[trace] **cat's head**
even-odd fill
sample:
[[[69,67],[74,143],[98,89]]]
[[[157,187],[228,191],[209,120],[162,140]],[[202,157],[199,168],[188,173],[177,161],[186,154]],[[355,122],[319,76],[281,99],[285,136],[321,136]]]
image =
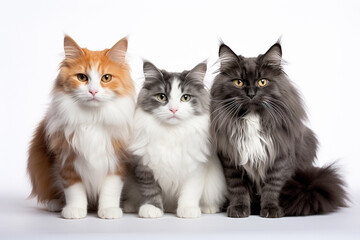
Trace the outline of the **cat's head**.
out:
[[[142,108],[145,112],[151,113],[156,119],[162,123],[173,125],[179,124],[196,115],[201,115],[208,112],[209,97],[203,82],[207,67],[206,63],[200,63],[191,70],[180,73],[174,73],[163,70],[159,70],[156,66],[151,63],[146,61],[143,65],[145,80],[143,87],[139,93],[138,102],[138,106]]]
[[[280,43],[275,43],[265,54],[261,54],[257,57],[247,58],[240,55],[236,55],[227,45],[221,44],[219,51],[220,67],[219,72],[214,81],[211,91],[212,100],[211,104],[212,118],[212,122],[222,122],[215,119],[216,116],[237,119],[251,112],[259,114],[264,122],[271,124],[285,125],[289,126],[290,122],[301,120],[306,116],[302,106],[302,101],[297,91],[287,77],[282,68],[282,49]],[[215,113],[216,110],[219,114]]]
[[[130,76],[129,67],[125,60],[127,48],[127,38],[124,38],[117,42],[111,49],[107,49],[100,51],[91,51],[85,48],[80,48],[74,40],[68,36],[65,36],[64,41],[65,58],[61,64],[60,68],[60,72],[54,88],[54,93],[65,93],[73,98],[74,103],[89,107],[98,107],[105,103],[120,97],[129,96],[133,96],[135,92],[133,82]]]

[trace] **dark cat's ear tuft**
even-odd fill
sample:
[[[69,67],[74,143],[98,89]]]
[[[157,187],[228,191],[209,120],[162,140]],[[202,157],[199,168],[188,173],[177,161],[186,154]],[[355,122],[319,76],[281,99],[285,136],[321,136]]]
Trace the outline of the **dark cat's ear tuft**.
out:
[[[223,43],[222,43],[219,48],[220,69],[221,72],[223,72],[233,67],[239,66],[239,58],[228,46]]]
[[[197,65],[191,70],[190,71],[186,76],[187,79],[192,79],[200,81],[203,81],[207,70],[207,63],[205,62],[203,62]]]
[[[84,53],[77,43],[69,36],[67,35],[65,35],[64,40],[64,44],[65,58],[70,59],[74,59],[82,56]]]
[[[146,80],[155,79],[162,79],[163,75],[161,72],[155,65],[148,61],[144,61],[143,66],[143,70],[145,78],[145,82]]]
[[[282,49],[279,41],[273,45],[263,56],[263,61],[269,63],[273,65],[280,66],[282,61]]]
[[[123,62],[125,59],[128,46],[128,42],[127,37],[124,37],[115,44],[106,54],[112,61],[119,62]]]

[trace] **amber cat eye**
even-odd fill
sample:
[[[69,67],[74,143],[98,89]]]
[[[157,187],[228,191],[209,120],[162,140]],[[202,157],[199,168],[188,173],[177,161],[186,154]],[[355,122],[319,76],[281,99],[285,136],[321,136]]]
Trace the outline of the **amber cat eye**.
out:
[[[88,81],[88,77],[84,74],[77,74],[77,79],[82,82],[87,82]]]
[[[158,100],[162,102],[166,102],[167,100],[167,96],[164,94],[158,94],[157,97]]]
[[[101,81],[106,82],[104,83],[109,82],[112,80],[112,75],[108,74],[106,74],[102,76]]]
[[[268,84],[268,80],[266,79],[260,79],[258,82],[259,87],[263,87],[267,85]]]
[[[242,87],[244,84],[242,80],[238,79],[236,80],[234,80],[234,84],[238,87]]]

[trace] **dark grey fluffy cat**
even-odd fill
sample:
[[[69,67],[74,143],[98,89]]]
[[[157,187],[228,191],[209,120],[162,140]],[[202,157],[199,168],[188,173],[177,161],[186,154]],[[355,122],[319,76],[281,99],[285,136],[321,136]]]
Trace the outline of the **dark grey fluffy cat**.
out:
[[[307,118],[301,97],[282,69],[282,52],[280,44],[276,42],[266,53],[254,58],[247,58],[236,55],[226,44],[221,44],[219,51],[220,63],[220,68],[211,89],[211,133],[214,139],[214,143],[223,166],[228,189],[229,205],[226,212],[229,217],[248,217],[250,213],[272,218],[288,215],[308,215],[331,212],[345,205],[346,195],[344,189],[344,183],[333,166],[318,168],[313,165],[317,150],[318,142],[312,130],[303,123]]]

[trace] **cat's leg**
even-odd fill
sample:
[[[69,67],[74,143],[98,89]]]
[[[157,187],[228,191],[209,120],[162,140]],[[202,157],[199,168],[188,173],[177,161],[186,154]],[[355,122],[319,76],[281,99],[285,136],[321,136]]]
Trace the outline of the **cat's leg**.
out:
[[[85,187],[81,180],[81,177],[77,173],[74,168],[74,158],[70,156],[65,162],[60,171],[60,175],[62,179],[64,187],[65,202],[65,206],[62,210],[62,217],[69,219],[77,219],[84,218],[87,214],[87,206],[88,204],[87,199],[87,195]]]
[[[84,218],[87,214],[87,196],[85,188],[82,182],[80,181],[79,181],[69,186],[64,189],[66,205],[62,210],[62,216],[67,219],[77,219]]]
[[[134,168],[134,172],[135,180],[137,185],[142,199],[142,203],[139,209],[139,216],[143,218],[157,218],[163,216],[164,212],[163,207],[163,203],[161,193],[161,189],[159,185],[155,180],[152,170],[148,167],[140,163]]]
[[[226,157],[219,153],[218,155],[223,167],[225,177],[228,193],[229,205],[227,209],[227,217],[237,218],[248,217],[251,212],[251,201],[249,188],[248,183],[249,185],[249,180],[246,174],[244,169],[241,167],[237,167],[231,162],[229,158]]]
[[[282,217],[285,215],[283,210],[279,204],[279,200],[280,192],[286,181],[291,175],[292,171],[288,168],[286,164],[288,159],[284,157],[275,159],[274,165],[268,169],[264,183],[261,189],[261,202],[260,200],[261,206],[260,215],[261,217],[274,218]]]
[[[120,207],[120,198],[124,183],[120,175],[113,174],[107,176],[101,188],[99,196],[98,215],[100,218],[107,219],[116,219],[122,217],[123,213]]]
[[[196,170],[190,174],[181,187],[181,189],[178,201],[177,212],[177,216],[183,218],[195,218],[201,216],[201,210],[199,205],[200,203],[201,196],[203,192],[205,179],[205,166],[201,166]]]

